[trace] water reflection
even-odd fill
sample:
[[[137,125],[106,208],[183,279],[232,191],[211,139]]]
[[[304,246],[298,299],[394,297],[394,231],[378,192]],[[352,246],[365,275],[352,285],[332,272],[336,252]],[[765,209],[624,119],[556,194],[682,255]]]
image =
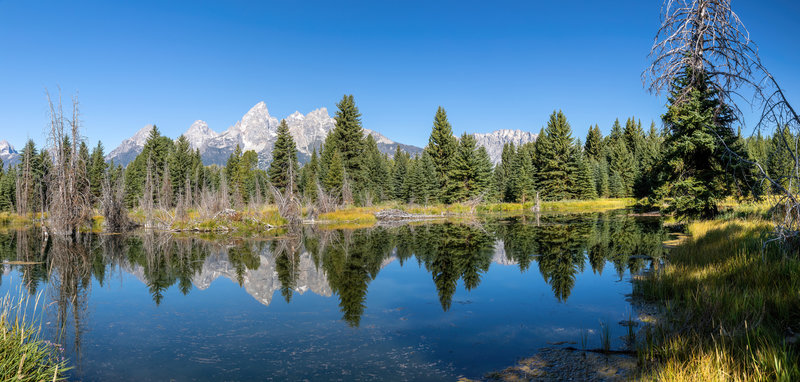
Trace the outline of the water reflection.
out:
[[[359,326],[365,310],[369,285],[386,265],[395,260],[404,265],[413,261],[429,273],[442,309],[448,312],[459,284],[468,291],[479,287],[483,276],[493,263],[517,266],[522,273],[536,266],[558,301],[567,301],[576,282],[576,277],[588,263],[594,273],[602,273],[607,263],[612,263],[620,278],[626,270],[634,272],[651,265],[665,253],[661,244],[665,234],[658,219],[636,219],[622,212],[584,215],[521,217],[465,223],[442,223],[350,230],[322,230],[306,227],[269,241],[225,238],[206,238],[175,236],[169,233],[144,232],[133,235],[85,235],[76,243],[51,237],[46,239],[37,231],[13,231],[0,235],[0,252],[4,260],[16,260],[38,263],[19,266],[25,287],[34,294],[45,282],[57,307],[56,323],[63,333],[69,324],[79,355],[83,318],[93,277],[101,287],[114,270],[131,274],[146,284],[155,305],[163,304],[166,290],[174,286],[184,294],[190,294],[194,286],[202,291],[220,276],[231,279],[262,304],[269,305],[277,290],[288,304],[295,294],[309,291],[322,296],[336,296],[343,320],[353,327]]]

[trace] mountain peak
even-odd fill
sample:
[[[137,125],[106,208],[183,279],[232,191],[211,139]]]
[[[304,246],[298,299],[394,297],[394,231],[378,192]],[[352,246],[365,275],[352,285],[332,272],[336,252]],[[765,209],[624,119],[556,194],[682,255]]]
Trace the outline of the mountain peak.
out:
[[[529,142],[533,142],[537,139],[537,134],[516,129],[501,129],[488,133],[477,133],[473,134],[477,141],[478,145],[485,147],[493,163],[496,164],[500,162],[504,145],[508,143],[513,143],[516,147]]]
[[[209,128],[207,122],[200,120],[196,120],[190,127],[183,135],[189,142],[192,149],[199,149],[204,143],[208,139],[213,138],[218,136],[219,134]]]

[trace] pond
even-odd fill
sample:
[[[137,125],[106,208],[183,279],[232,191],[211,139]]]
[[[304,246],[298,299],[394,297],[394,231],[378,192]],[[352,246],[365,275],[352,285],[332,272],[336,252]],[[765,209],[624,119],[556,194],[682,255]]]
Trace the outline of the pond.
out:
[[[78,380],[453,380],[460,376],[477,378],[489,371],[501,369],[553,342],[574,341],[578,347],[585,332],[589,347],[600,347],[602,324],[609,327],[613,348],[621,348],[627,329],[618,323],[635,315],[625,297],[631,292],[630,275],[653,266],[662,257],[665,234],[660,219],[629,216],[625,210],[607,213],[479,218],[469,221],[420,223],[351,230],[330,230],[309,226],[276,238],[197,237],[146,231],[128,235],[85,235],[76,243],[52,237],[44,241],[38,231],[0,231],[0,258],[7,261],[36,261],[40,264],[4,265],[0,293],[19,294],[20,288],[42,295],[47,307],[39,314],[46,336],[61,344],[73,368],[69,377]]]

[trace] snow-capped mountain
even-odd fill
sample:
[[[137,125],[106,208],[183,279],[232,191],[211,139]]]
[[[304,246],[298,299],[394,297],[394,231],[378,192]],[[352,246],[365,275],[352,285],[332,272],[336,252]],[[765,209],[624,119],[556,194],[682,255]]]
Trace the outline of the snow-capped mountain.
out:
[[[477,133],[473,134],[479,146],[485,147],[493,163],[496,164],[500,162],[504,145],[508,143],[513,143],[516,147],[529,142],[534,142],[538,135],[533,133],[520,130],[501,129],[488,133]]]
[[[183,135],[189,142],[190,146],[193,150],[198,149],[207,141],[217,137],[219,134],[210,129],[205,121],[197,120],[190,127]]]
[[[145,143],[154,125],[146,125],[138,131],[131,137],[125,140],[105,157],[106,161],[114,160],[115,164],[120,164],[124,166],[133,161],[138,154],[142,152]]]
[[[2,159],[3,168],[14,165],[18,162],[19,154],[11,144],[4,140],[0,140],[0,159]]]
[[[277,137],[278,119],[270,115],[265,102],[259,102],[244,115],[241,120],[221,133],[216,133],[202,120],[195,121],[183,135],[188,139],[193,149],[199,149],[204,163],[208,165],[213,164],[224,165],[230,155],[238,144],[243,151],[252,150],[258,153],[260,167],[266,167],[271,160],[271,152]],[[287,117],[286,120],[298,150],[298,158],[301,163],[307,162],[310,158],[312,151],[321,147],[327,135],[334,127],[335,121],[329,114],[327,108],[321,108],[304,115],[297,111]],[[134,159],[141,151],[152,126],[147,126],[125,141],[105,158],[125,165]],[[414,146],[397,143],[376,132],[365,129],[365,133],[372,135],[383,153],[393,154],[397,146],[413,155],[420,153],[422,149]]]

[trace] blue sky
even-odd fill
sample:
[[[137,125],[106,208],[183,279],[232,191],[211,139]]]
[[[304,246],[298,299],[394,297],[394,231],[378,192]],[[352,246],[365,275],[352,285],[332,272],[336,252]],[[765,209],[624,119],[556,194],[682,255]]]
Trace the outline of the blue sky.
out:
[[[77,1],[0,0],[0,137],[20,148],[28,137],[43,144],[47,113],[44,90],[61,88],[66,98],[79,91],[85,134],[92,145],[100,138],[108,151],[146,124],[156,123],[167,136],[178,137],[195,119],[204,119],[215,131],[224,131],[260,100],[266,102],[271,114],[281,119],[296,110],[304,113],[326,106],[332,114],[342,94],[353,94],[362,113],[364,126],[403,143],[425,146],[437,105],[445,107],[456,134],[507,128],[538,132],[554,109],[563,109],[577,137],[583,138],[589,125],[597,123],[606,134],[614,119],[635,115],[646,126],[664,111],[665,98],[647,94],[640,77],[659,22],[660,1],[460,1],[456,2],[412,1],[277,1],[273,2]],[[786,89],[791,100],[800,103],[797,42],[800,1],[733,0],[733,5],[760,47],[761,58]]]

